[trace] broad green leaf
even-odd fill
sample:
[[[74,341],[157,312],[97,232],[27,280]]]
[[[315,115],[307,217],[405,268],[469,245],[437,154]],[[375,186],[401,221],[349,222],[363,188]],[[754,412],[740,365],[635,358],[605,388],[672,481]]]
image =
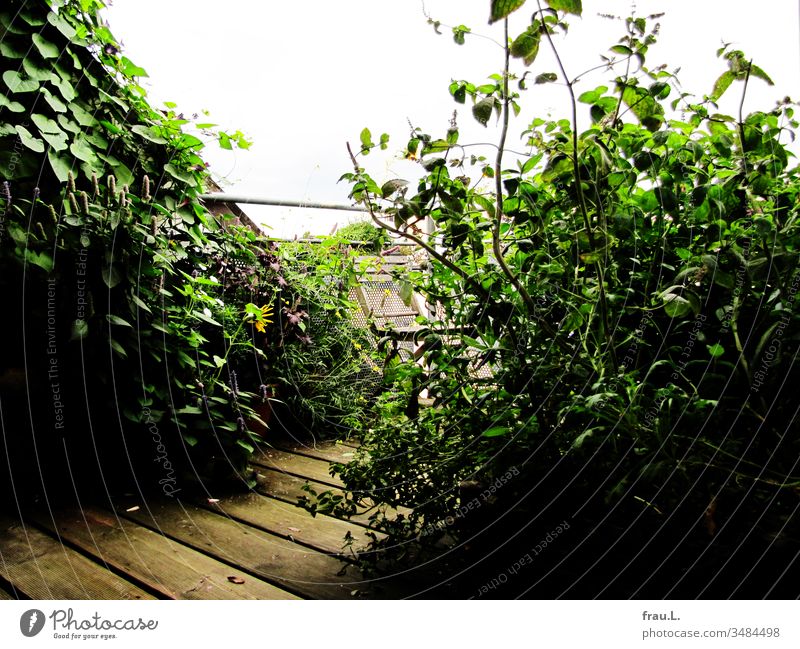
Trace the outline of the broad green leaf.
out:
[[[62,132],[58,133],[41,133],[42,138],[49,144],[51,148],[57,152],[58,152],[68,149],[68,137],[65,133]]]
[[[40,91],[43,96],[45,100],[52,109],[54,111],[58,113],[67,113],[67,105],[60,99],[51,93],[46,87],[41,87]]]
[[[23,59],[25,56],[25,52],[22,50],[18,50],[13,47],[10,43],[4,40],[5,41],[0,42],[0,56],[10,59]]]
[[[361,149],[362,153],[367,154],[374,145],[371,138],[371,133],[369,129],[365,127],[360,134],[360,140],[362,147]]]
[[[71,102],[75,99],[77,95],[71,83],[63,78],[60,78],[53,82],[58,89],[61,95],[66,102]]]
[[[44,152],[45,148],[43,141],[35,137],[24,127],[18,124],[15,128],[23,145],[35,152],[40,153]]]
[[[558,77],[556,73],[549,72],[551,73],[543,73],[536,76],[534,83],[539,84],[551,83],[557,81]]]
[[[663,124],[664,118],[663,116],[664,112],[663,107],[652,97],[648,91],[640,87],[636,86],[627,85],[622,92],[622,99],[625,104],[634,114],[643,126],[651,131],[656,131]]]
[[[511,46],[511,54],[516,58],[522,58],[526,66],[530,66],[535,60],[539,51],[541,36],[540,25],[538,20],[514,40]]]
[[[89,163],[96,163],[97,159],[94,150],[88,142],[81,136],[77,136],[69,147],[70,152],[81,161]]]
[[[29,248],[26,248],[24,254],[25,260],[30,263],[37,266],[50,273],[54,266],[53,258],[46,252],[38,253]]]
[[[154,128],[142,125],[134,125],[130,130],[151,142],[158,144],[166,144],[167,140],[158,133]]]
[[[730,71],[726,71],[715,82],[711,97],[715,102],[721,97],[731,84],[735,77],[734,73]]]
[[[169,164],[164,165],[164,171],[166,172],[174,178],[188,184],[193,185],[197,182],[194,177],[191,173],[183,171],[175,167],[173,164],[169,163]]]
[[[52,169],[59,181],[63,183],[67,181],[69,172],[71,168],[70,162],[67,158],[59,156],[52,150],[47,153],[48,160]]]
[[[581,0],[546,0],[549,7],[555,10],[559,10],[579,16],[582,14],[582,4]]]
[[[51,58],[58,58],[60,52],[58,47],[50,42],[38,33],[34,33],[32,36],[32,40],[42,57],[46,59]]]
[[[64,135],[64,133],[55,121],[39,113],[31,113],[31,119],[37,127],[41,133],[59,134]]]
[[[54,26],[68,39],[72,40],[76,35],[76,31],[64,17],[57,13],[51,11],[48,13],[47,18],[48,22]]]
[[[492,0],[491,5],[491,14],[489,22],[490,24],[498,21],[508,16],[509,14],[518,9],[525,3],[525,0]]]
[[[119,62],[121,70],[126,77],[148,77],[147,72],[142,68],[136,65],[129,59],[125,56],[121,56]]]
[[[35,91],[39,88],[39,82],[33,79],[25,79],[18,71],[12,70],[7,70],[2,76],[4,83],[12,93],[23,93]]]
[[[64,130],[77,135],[81,133],[82,131],[81,127],[75,122],[71,120],[65,115],[58,115],[57,120],[59,124]]]
[[[381,188],[381,194],[384,199],[389,197],[404,187],[408,186],[408,181],[400,179],[393,179],[386,182]]]
[[[3,93],[0,93],[0,108],[4,108],[10,111],[16,113],[22,112],[26,109],[21,103],[9,100]]]
[[[719,357],[724,354],[724,348],[718,343],[711,345],[707,345],[707,348],[711,356],[715,358]]]
[[[679,318],[689,313],[692,309],[689,300],[675,293],[669,293],[661,295],[664,302],[664,307],[666,314],[672,318]]]
[[[69,110],[72,116],[80,126],[90,127],[94,126],[98,123],[94,116],[78,104],[73,102],[68,105]]]
[[[493,97],[487,97],[476,103],[473,107],[472,112],[476,120],[484,126],[487,126],[490,117],[494,108],[495,103]]]
[[[23,70],[28,77],[37,81],[49,81],[54,82],[58,80],[57,76],[50,70],[40,67],[34,63],[32,59],[27,58],[23,60]]]

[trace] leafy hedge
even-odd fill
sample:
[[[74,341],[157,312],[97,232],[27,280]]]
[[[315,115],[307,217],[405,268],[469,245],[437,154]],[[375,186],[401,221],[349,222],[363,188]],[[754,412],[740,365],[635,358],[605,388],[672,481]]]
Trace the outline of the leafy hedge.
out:
[[[334,308],[348,292],[346,284],[318,299],[311,282],[295,287],[277,246],[211,213],[199,201],[208,174],[201,153],[205,140],[216,139],[225,148],[250,146],[242,134],[214,131],[213,124],[191,123],[169,103],[164,110],[152,108],[137,80],[146,73],[126,57],[100,17],[101,1],[13,2],[0,11],[0,52],[3,66],[0,99],[0,155],[2,235],[0,284],[10,313],[2,321],[3,418],[10,453],[28,463],[35,457],[49,467],[67,467],[76,480],[99,472],[107,482],[135,480],[142,489],[158,486],[170,494],[196,480],[239,476],[257,439],[258,413],[269,400],[281,397],[271,389],[284,374],[276,354],[290,355],[314,342],[305,330],[310,299]]]
[[[456,123],[439,139],[415,129],[403,155],[420,163],[422,176],[415,188],[398,178],[379,184],[358,165],[349,177],[354,198],[394,215],[394,231],[408,234],[423,217],[436,223],[433,235],[418,242],[428,250],[432,272],[412,274],[407,280],[444,314],[420,334],[424,364],[394,362],[382,420],[368,432],[361,460],[340,469],[349,489],[383,503],[415,507],[410,517],[384,521],[392,548],[399,538],[456,539],[495,558],[536,539],[566,517],[578,531],[556,556],[593,557],[617,556],[622,581],[641,578],[633,566],[656,547],[664,580],[672,577],[669,561],[691,546],[690,566],[717,569],[745,543],[755,542],[761,552],[798,547],[799,443],[793,387],[800,380],[799,233],[800,178],[787,146],[797,125],[789,98],[766,110],[735,116],[720,114],[716,103],[723,91],[746,93],[748,84],[771,80],[741,52],[722,49],[717,53],[727,65],[711,95],[698,100],[682,92],[666,66],[648,66],[648,52],[659,34],[655,18],[627,18],[622,36],[603,58],[612,78],[604,85],[588,90],[561,67],[557,37],[567,31],[564,10],[580,15],[580,2],[552,2],[534,9],[529,27],[516,38],[509,37],[505,16],[524,2],[492,2],[492,18],[505,25],[505,67],[485,83],[454,80],[449,91],[483,125],[496,114],[502,129],[498,152],[484,158],[459,143]],[[522,134],[525,156],[506,151],[506,134],[526,90],[556,80],[564,86],[575,112],[565,118],[531,119]],[[540,46],[555,51],[558,73],[533,69]],[[418,409],[416,403],[425,388],[435,407]],[[456,42],[464,42],[465,29],[453,28]]]

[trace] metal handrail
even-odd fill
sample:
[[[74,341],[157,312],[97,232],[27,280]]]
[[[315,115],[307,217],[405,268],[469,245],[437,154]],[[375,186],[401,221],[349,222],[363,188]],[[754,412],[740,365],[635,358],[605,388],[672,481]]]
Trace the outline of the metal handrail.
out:
[[[211,202],[238,203],[243,204],[289,207],[335,210],[357,212],[368,212],[367,208],[360,206],[308,202],[274,199],[263,197],[221,193],[200,194],[199,199]]]

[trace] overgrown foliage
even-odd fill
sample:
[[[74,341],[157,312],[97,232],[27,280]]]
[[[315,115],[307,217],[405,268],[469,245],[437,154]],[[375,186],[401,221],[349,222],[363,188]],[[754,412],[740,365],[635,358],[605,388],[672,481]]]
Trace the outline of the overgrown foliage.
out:
[[[496,115],[502,130],[493,160],[469,154],[459,143],[456,122],[439,138],[414,130],[403,156],[419,163],[425,173],[414,189],[396,178],[379,184],[353,159],[352,196],[372,210],[394,215],[393,232],[414,238],[429,254],[430,271],[404,277],[442,314],[421,324],[422,362],[391,362],[380,421],[366,433],[361,458],[340,470],[352,493],[350,507],[365,494],[377,502],[414,507],[410,516],[383,520],[388,548],[408,548],[395,542],[416,536],[427,542],[449,537],[492,554],[511,541],[523,544],[564,518],[582,523],[579,544],[594,543],[601,521],[616,544],[630,536],[635,560],[660,533],[671,558],[685,540],[695,557],[713,548],[733,550],[752,540],[761,548],[796,547],[800,443],[791,386],[800,379],[796,361],[800,339],[797,207],[800,181],[787,146],[797,125],[789,98],[766,110],[732,116],[719,113],[716,103],[725,90],[746,96],[748,84],[771,80],[740,51],[719,50],[728,65],[711,95],[699,99],[681,91],[674,73],[648,62],[658,34],[657,16],[627,18],[622,36],[601,59],[610,81],[589,90],[563,68],[557,39],[567,31],[566,12],[581,15],[581,2],[533,3],[530,23],[519,36],[508,35],[508,14],[525,3],[492,0],[491,21],[501,24],[504,65],[484,83],[454,80],[449,91],[484,126]],[[561,83],[571,109],[567,118],[530,118],[520,98],[543,83]],[[527,121],[520,138],[529,152],[522,157],[505,151],[510,122],[516,117]],[[534,67],[541,47],[552,49],[558,69],[552,72]],[[415,234],[414,225],[429,217],[436,226],[431,237]],[[415,407],[423,388],[434,407]],[[716,554],[710,564],[718,568],[729,554]],[[643,524],[649,536],[636,536]]]
[[[99,15],[104,4],[95,0],[36,2],[13,1],[0,12],[0,49],[3,64],[0,109],[1,237],[2,294],[11,314],[2,322],[3,423],[12,447],[19,445],[26,464],[35,455],[47,468],[66,467],[80,480],[97,455],[103,480],[136,480],[141,489],[158,484],[171,493],[198,479],[239,477],[256,440],[258,417],[253,409],[283,395],[276,383],[306,380],[306,366],[284,370],[288,358],[321,347],[308,330],[309,301],[318,309],[339,309],[341,293],[290,266],[295,260],[253,232],[209,213],[199,201],[208,173],[200,154],[207,140],[216,140],[223,148],[250,147],[245,136],[186,119],[173,104],[155,110],[137,80],[146,73],[127,58]],[[346,350],[337,350],[337,363],[349,360]]]

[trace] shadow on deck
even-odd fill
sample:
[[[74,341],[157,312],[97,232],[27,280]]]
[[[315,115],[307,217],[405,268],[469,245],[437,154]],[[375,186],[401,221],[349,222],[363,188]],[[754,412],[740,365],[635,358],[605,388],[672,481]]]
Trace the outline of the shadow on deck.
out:
[[[307,480],[316,491],[340,488],[342,482],[329,474],[330,461],[347,462],[356,449],[345,444],[328,442],[314,447],[287,445],[257,453],[252,462],[259,481],[254,491],[216,498],[164,498],[156,501],[126,497],[46,511],[0,514],[0,599],[307,599],[400,598],[414,590],[399,578],[377,580],[364,578],[355,563],[355,553],[365,548],[369,541],[366,516],[346,521],[323,515],[313,516],[295,504]],[[345,537],[349,534],[353,541],[345,550]]]

